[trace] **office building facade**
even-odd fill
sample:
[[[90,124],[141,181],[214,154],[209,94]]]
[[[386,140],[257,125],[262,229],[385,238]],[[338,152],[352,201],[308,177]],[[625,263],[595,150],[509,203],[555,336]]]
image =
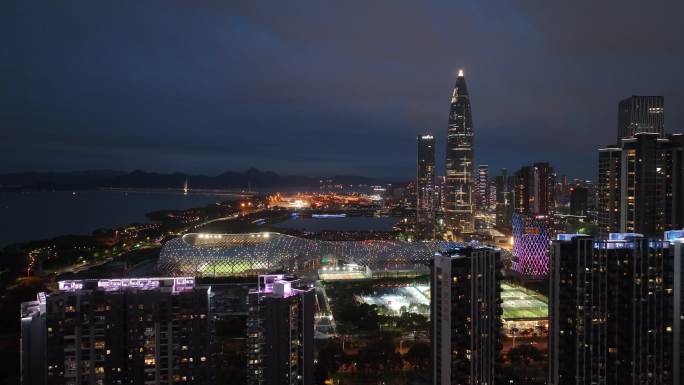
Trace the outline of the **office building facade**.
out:
[[[515,177],[508,174],[506,169],[502,169],[500,175],[496,177],[496,225],[503,227],[510,227],[513,212],[514,202],[515,181]]]
[[[435,219],[436,206],[438,197],[435,186],[435,141],[434,136],[428,134],[417,137],[417,165],[416,188],[416,219],[418,236],[423,239],[434,239]]]
[[[263,275],[259,277],[258,289],[250,291],[248,299],[249,311],[247,324],[248,370],[248,385],[313,385],[313,347],[315,294],[313,288],[301,285],[298,280],[280,275]]]
[[[477,208],[482,211],[487,211],[489,208],[489,191],[490,187],[489,178],[489,169],[488,165],[479,165],[477,170],[476,179],[476,187],[475,204]]]
[[[531,215],[546,215],[550,213],[554,206],[554,196],[555,174],[553,169],[547,162],[540,162],[532,165],[522,167],[515,175],[516,182],[514,196],[514,209],[516,213]]]
[[[664,136],[664,98],[661,96],[632,96],[621,101],[618,107],[618,114],[617,143],[626,138],[630,138],[639,133],[654,133],[660,136]]]
[[[496,207],[497,197],[497,185],[496,178],[490,178],[489,183],[489,195],[487,199],[488,201],[488,205],[490,209]]]
[[[460,71],[452,94],[448,125],[446,157],[446,180],[445,217],[447,229],[455,233],[471,233],[474,228],[473,196],[474,192],[473,174],[474,160],[472,115],[469,94],[467,89],[463,71]]]
[[[569,188],[570,192],[570,213],[574,215],[582,216],[586,215],[589,205],[589,191],[586,187],[578,186],[574,186]]]
[[[466,384],[493,385],[501,344],[500,332],[501,328],[501,294],[500,290],[501,272],[501,265],[499,253],[493,249],[484,247],[475,248],[463,247],[435,255],[432,266],[431,279],[431,308],[433,351],[433,376],[435,385]]]
[[[35,379],[43,376],[48,384],[80,385],[123,384],[163,384],[184,383],[211,384],[211,332],[208,289],[195,287],[194,278],[150,278],[59,281],[59,292],[47,295],[39,294],[37,301],[23,305],[22,310],[36,305],[42,317],[33,316],[34,325],[22,314],[22,368],[33,371]],[[35,362],[35,357],[45,357],[42,363]],[[27,381],[23,384],[41,382]]]

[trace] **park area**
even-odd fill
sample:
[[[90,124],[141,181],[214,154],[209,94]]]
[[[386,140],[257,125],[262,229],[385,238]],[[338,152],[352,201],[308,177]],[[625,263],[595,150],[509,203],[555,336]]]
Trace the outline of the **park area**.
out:
[[[336,325],[336,337],[318,341],[319,346],[317,379],[327,378],[347,384],[429,384],[431,355],[429,339],[429,276],[389,278],[324,282],[323,287],[329,301]]]
[[[335,337],[319,341],[319,365],[317,369],[317,378],[332,378],[347,384],[374,384],[383,382],[397,384],[429,384],[431,359],[429,332],[430,328],[430,297],[429,276],[407,278],[388,278],[327,282],[323,283],[337,328]],[[543,383],[543,375],[546,362],[546,333],[548,325],[547,298],[538,292],[511,282],[504,282],[502,286],[503,328],[503,340],[502,363],[500,374],[502,378],[515,379],[515,383]]]

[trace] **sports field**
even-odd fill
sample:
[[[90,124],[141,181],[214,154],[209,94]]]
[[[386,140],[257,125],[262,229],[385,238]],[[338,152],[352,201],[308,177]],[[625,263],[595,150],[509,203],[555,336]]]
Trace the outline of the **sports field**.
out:
[[[361,296],[362,302],[372,305],[384,306],[397,313],[401,312],[401,308],[405,308],[407,312],[420,313],[422,309],[415,305],[423,305],[428,308],[426,312],[429,312],[430,299],[429,296],[429,286],[425,285],[416,285],[412,286],[393,288],[386,288],[382,290],[377,290],[377,294],[373,295],[367,295]]]
[[[533,319],[548,318],[548,299],[543,295],[528,289],[505,282],[502,286],[502,291],[501,295],[503,302],[503,320],[528,319]]]
[[[237,264],[228,264],[220,262],[210,263],[205,263],[197,267],[197,272],[207,276],[217,275],[219,276],[231,274],[232,275],[236,275],[247,272],[254,269],[254,264],[245,261],[241,263]]]

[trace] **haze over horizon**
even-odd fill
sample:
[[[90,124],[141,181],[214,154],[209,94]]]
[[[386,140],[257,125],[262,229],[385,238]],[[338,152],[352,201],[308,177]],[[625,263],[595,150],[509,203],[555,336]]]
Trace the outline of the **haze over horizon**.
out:
[[[227,170],[243,171],[251,166],[285,175],[316,176],[342,174],[397,179],[411,179],[415,172],[415,136],[428,131],[437,137],[438,174],[443,174],[449,100],[459,67],[464,69],[472,101],[476,164],[488,164],[495,175],[502,166],[511,170],[536,161],[550,161],[559,174],[596,180],[596,148],[614,142],[618,101],[633,94],[665,96],[666,132],[684,131],[684,51],[682,47],[684,4],[672,1],[646,6],[637,1],[550,4],[537,0],[523,3],[431,2],[331,3],[312,1],[282,8],[255,2],[164,2],[107,2],[75,1],[67,4],[10,0],[0,4],[0,82],[0,173],[27,171],[63,171],[97,169],[136,170],[215,175]]]

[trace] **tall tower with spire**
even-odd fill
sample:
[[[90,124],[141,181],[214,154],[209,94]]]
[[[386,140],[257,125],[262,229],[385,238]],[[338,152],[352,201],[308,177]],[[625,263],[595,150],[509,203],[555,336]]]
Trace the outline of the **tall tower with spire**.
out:
[[[474,230],[473,195],[473,133],[471,107],[463,70],[459,70],[458,76],[452,94],[448,125],[446,157],[446,184],[445,217],[448,229],[456,233],[469,233]]]

